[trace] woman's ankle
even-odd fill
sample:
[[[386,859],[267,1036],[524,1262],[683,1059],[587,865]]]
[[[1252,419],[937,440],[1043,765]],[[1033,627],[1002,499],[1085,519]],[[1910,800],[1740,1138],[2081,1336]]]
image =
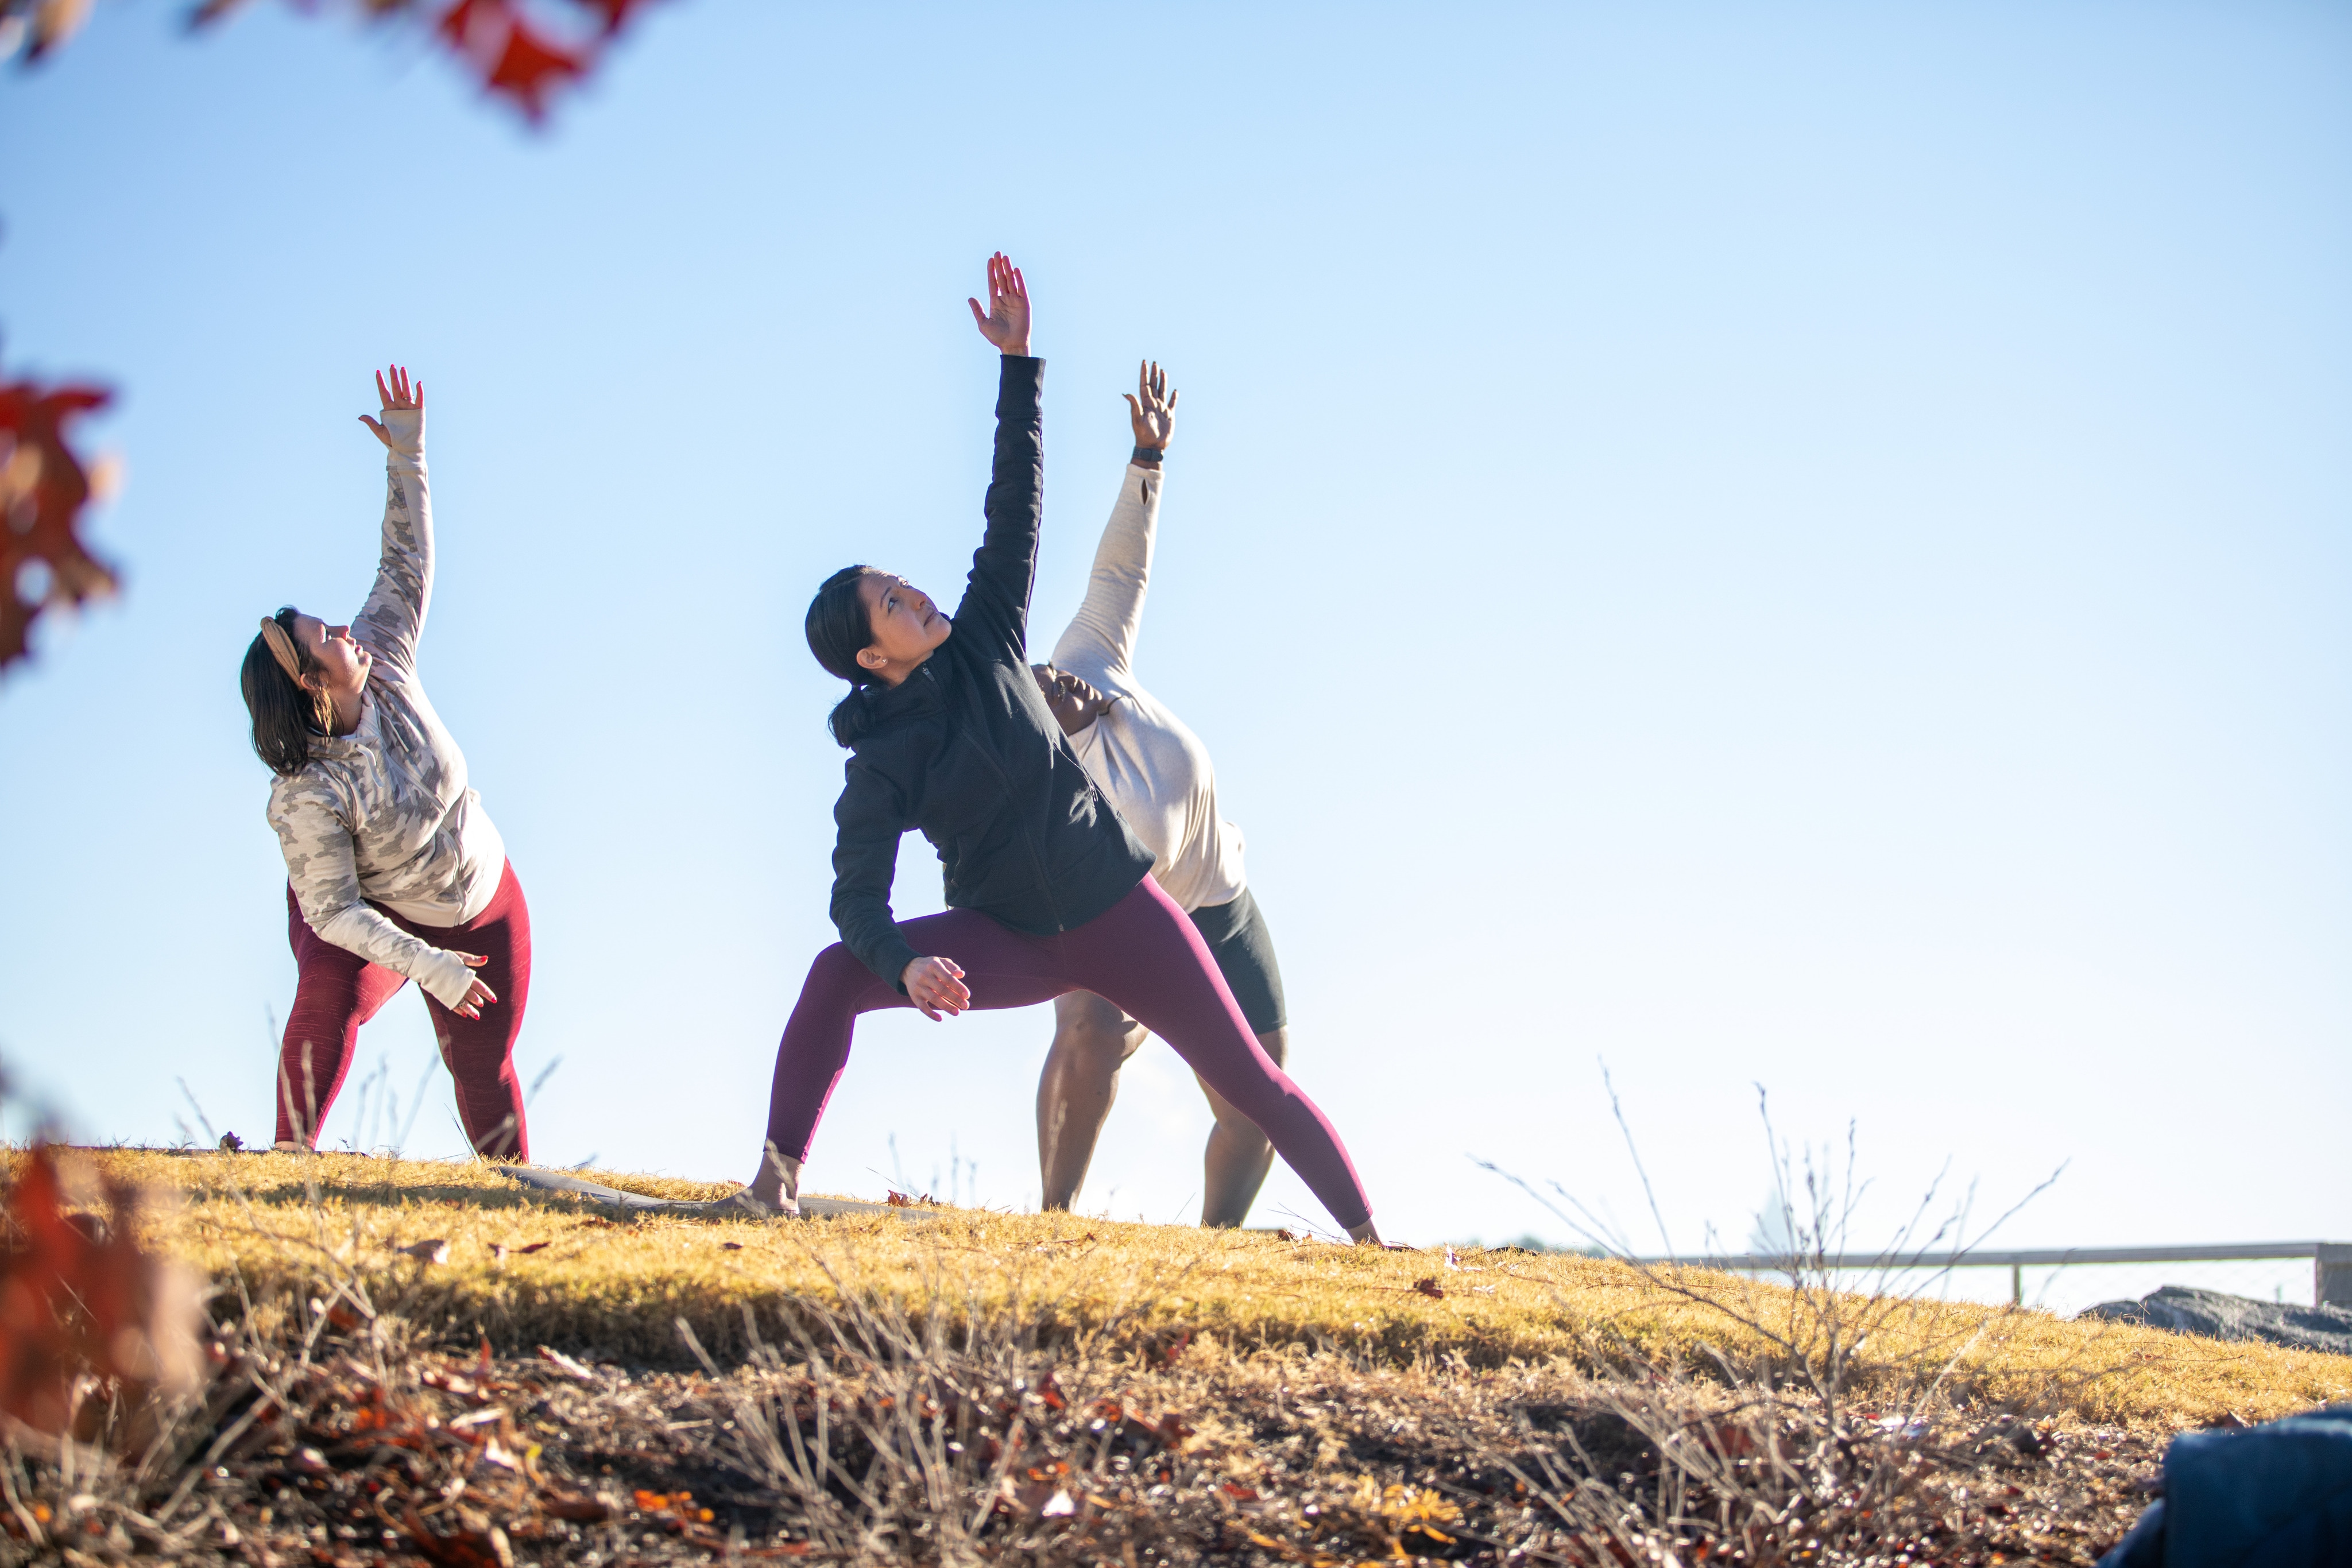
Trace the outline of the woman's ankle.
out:
[[[759,1172],[748,1187],[751,1197],[772,1208],[796,1209],[801,1165],[799,1160],[782,1155],[772,1143],[766,1145]]]

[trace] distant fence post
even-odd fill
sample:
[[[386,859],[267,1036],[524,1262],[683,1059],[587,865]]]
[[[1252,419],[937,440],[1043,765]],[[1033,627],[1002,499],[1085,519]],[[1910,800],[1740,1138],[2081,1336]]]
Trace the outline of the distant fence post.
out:
[[[2315,1304],[2352,1307],[2352,1244],[2322,1242],[2317,1245],[2315,1261]]]

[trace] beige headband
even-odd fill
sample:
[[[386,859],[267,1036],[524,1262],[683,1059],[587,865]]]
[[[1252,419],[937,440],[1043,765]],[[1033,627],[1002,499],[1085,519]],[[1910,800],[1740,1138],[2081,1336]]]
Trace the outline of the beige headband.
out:
[[[290,679],[299,685],[302,680],[300,662],[294,642],[283,627],[274,618],[263,618],[260,622],[261,633],[273,656]]]

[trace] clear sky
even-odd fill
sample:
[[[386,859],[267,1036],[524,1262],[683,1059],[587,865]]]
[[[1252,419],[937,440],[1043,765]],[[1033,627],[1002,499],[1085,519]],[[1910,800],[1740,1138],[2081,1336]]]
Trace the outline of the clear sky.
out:
[[[2352,14],[2327,5],[814,6],[692,0],[655,9],[589,90],[533,135],[411,40],[263,5],[193,41],[167,5],[110,5],[47,69],[0,78],[0,316],[6,365],[119,386],[91,444],[125,455],[130,484],[91,531],[127,572],[122,601],[47,635],[0,690],[0,1051],[89,1139],[176,1138],[184,1080],[215,1126],[267,1136],[274,1036],[292,991],[280,863],[235,675],[257,617],[288,601],[341,619],[368,586],[383,490],[369,369],[396,358],[425,380],[442,566],[423,668],[530,896],[539,958],[520,1055],[540,1156],[714,1177],[751,1175],[776,1038],[826,924],[834,695],[798,630],[814,582],[850,559],[885,563],[952,601],[978,532],[994,364],[962,305],[997,246],[1026,268],[1047,372],[1047,524],[1034,620],[1047,643],[1072,612],[1129,441],[1118,392],[1150,353],[1183,390],[1139,672],[1209,742],[1288,982],[1297,1075],[1339,1123],[1390,1233],[1418,1240],[1567,1231],[1472,1157],[1563,1186],[1654,1239],[1601,1085],[1607,1061],[1677,1243],[1745,1235],[1769,1179],[1754,1084],[1792,1138],[1858,1137],[1872,1242],[1943,1164],[1996,1209],[2072,1162],[2003,1236],[2018,1246],[2352,1236],[2342,1152],[2352,1069]],[[868,1023],[813,1156],[811,1187],[877,1195],[891,1177],[1014,1207],[1036,1201],[1032,1092],[1051,1028],[1043,1010]],[[1134,1063],[1082,1206],[1174,1219],[1197,1210],[1204,1104],[1158,1043]],[[361,1040],[406,1102],[432,1054],[413,988]],[[918,837],[902,858],[902,915],[938,907],[936,864]],[[462,1146],[437,1071],[410,1147]],[[1256,1215],[1327,1217],[1279,1170]],[[369,1139],[349,1099],[327,1140]]]

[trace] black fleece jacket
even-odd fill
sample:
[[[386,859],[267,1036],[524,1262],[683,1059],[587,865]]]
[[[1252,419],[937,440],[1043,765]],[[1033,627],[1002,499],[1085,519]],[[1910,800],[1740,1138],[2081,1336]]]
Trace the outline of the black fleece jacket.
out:
[[[898,929],[888,903],[898,848],[906,831],[919,829],[940,854],[948,904],[981,912],[1018,932],[1043,936],[1071,929],[1104,913],[1147,875],[1154,861],[1092,781],[1045,706],[1029,669],[1025,636],[1042,512],[1042,360],[1006,356],[1002,364],[992,474],[984,502],[986,528],[948,639],[898,687],[870,687],[839,800],[831,915],[847,946],[878,976],[901,988],[902,970],[919,955]]]

